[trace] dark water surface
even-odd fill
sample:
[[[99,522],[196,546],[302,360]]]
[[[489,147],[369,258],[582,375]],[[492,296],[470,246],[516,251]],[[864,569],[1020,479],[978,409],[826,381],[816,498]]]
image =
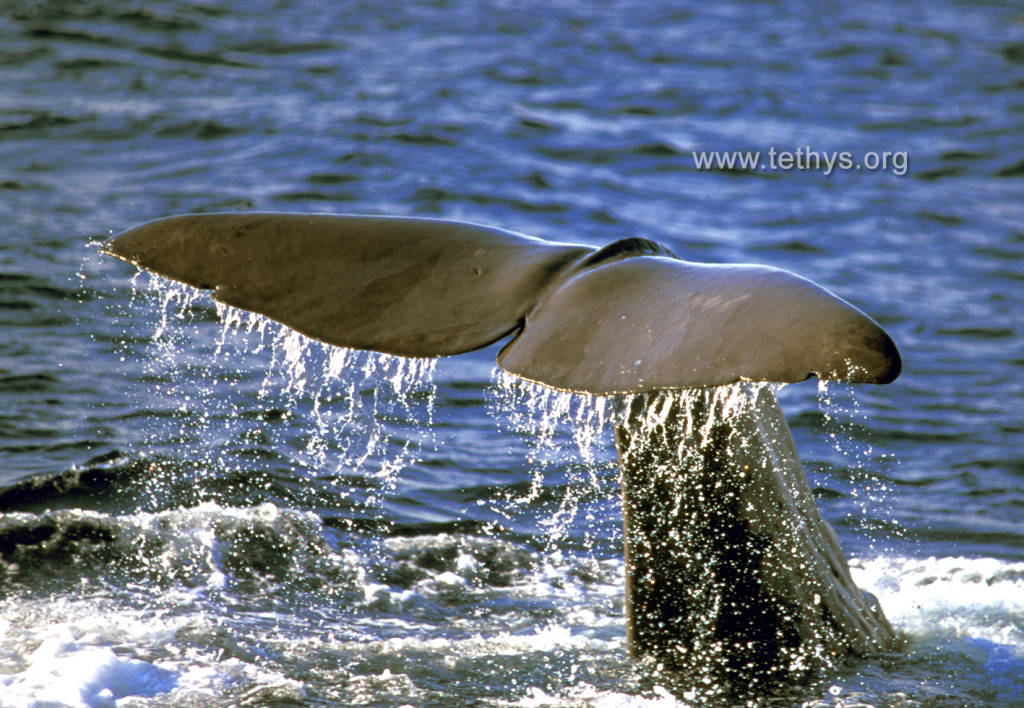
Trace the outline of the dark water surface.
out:
[[[625,657],[617,469],[601,403],[517,386],[494,372],[494,348],[432,365],[324,349],[248,317],[226,330],[216,307],[98,254],[95,241],[150,218],[190,211],[273,210],[402,214],[462,219],[597,246],[624,236],[651,237],[691,260],[763,263],[797,270],[877,317],[903,348],[905,374],[887,387],[789,386],[780,395],[824,515],[837,529],[861,585],[873,591],[908,643],[899,655],[850,663],[768,701],[785,706],[1024,706],[1024,317],[1024,13],[1014,2],[721,2],[705,4],[601,2],[127,2],[6,0],[0,16],[0,706],[115,705],[658,706],[701,703]],[[696,169],[693,151],[848,151],[863,169]],[[905,154],[907,169],[866,169],[870,153]]]

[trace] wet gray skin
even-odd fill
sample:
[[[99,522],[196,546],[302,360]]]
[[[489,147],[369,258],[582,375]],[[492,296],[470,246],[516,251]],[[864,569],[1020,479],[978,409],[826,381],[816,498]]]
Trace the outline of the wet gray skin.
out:
[[[212,289],[216,300],[274,318],[307,335],[334,345],[408,356],[445,356],[481,348],[511,334],[512,338],[498,356],[498,365],[515,375],[559,389],[604,394],[715,386],[741,381],[796,382],[814,375],[829,380],[888,384],[900,374],[900,356],[890,337],[870,317],[825,289],[792,273],[764,266],[701,264],[678,260],[667,250],[645,239],[625,238],[601,249],[539,240],[507,231],[456,222],[407,218],[252,213],[178,216],[157,220],[119,234],[105,246],[109,254],[197,288]]]

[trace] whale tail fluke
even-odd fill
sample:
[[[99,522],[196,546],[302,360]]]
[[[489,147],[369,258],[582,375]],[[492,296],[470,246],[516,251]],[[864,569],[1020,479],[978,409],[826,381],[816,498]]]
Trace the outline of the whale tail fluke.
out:
[[[656,243],[631,237],[602,248],[547,242],[507,231],[450,221],[390,217],[243,213],[175,216],[154,221],[119,234],[105,246],[109,254],[195,287],[211,289],[217,301],[266,315],[312,337],[335,345],[407,356],[444,356],[479,349],[512,334],[497,360],[509,372],[555,388],[599,394],[713,386],[744,380],[791,382],[814,376],[858,382],[887,383],[899,375],[901,358],[891,339],[873,320],[832,293],[791,273],[766,267],[699,264],[680,260]]]

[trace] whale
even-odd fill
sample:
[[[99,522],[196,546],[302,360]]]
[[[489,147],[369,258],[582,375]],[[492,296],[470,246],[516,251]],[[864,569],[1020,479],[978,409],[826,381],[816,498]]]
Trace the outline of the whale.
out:
[[[690,262],[654,241],[629,235],[602,247],[544,240],[498,228],[455,221],[409,217],[254,212],[174,215],[120,232],[103,246],[108,255],[211,293],[216,301],[264,315],[329,345],[412,357],[447,357],[505,341],[497,356],[498,367],[520,378],[559,390],[614,397],[621,411],[614,434],[621,473],[624,534],[626,637],[630,654],[663,667],[741,693],[813,673],[816,666],[848,656],[890,651],[900,642],[876,600],[855,586],[836,534],[819,514],[784,415],[768,383],[785,384],[809,379],[886,385],[899,377],[903,361],[894,340],[875,320],[836,294],[795,273],[760,265]]]

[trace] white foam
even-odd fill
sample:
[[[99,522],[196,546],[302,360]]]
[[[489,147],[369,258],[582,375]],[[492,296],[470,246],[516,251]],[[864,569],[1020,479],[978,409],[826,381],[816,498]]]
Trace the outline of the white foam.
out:
[[[697,705],[677,698],[664,688],[656,685],[650,690],[651,696],[632,695],[621,692],[601,690],[586,682],[581,682],[574,686],[565,695],[552,695],[537,687],[530,687],[522,698],[512,702],[501,702],[497,705],[519,708],[604,708],[687,708]]]
[[[852,559],[851,572],[858,585],[878,596],[885,612],[892,622],[905,632],[921,637],[939,635],[982,639],[1024,651],[1024,563],[1009,562],[991,558],[933,557],[923,559],[881,556],[871,559]]]
[[[178,702],[220,704],[236,693],[302,700],[307,688],[287,674],[288,663],[257,665],[235,657],[224,658],[215,646],[196,651],[203,641],[179,642],[178,636],[213,636],[224,630],[214,606],[187,592],[170,592],[145,610],[134,609],[115,597],[100,596],[52,600],[7,599],[0,607],[0,653],[10,655],[0,674],[0,707],[19,708],[50,706],[109,707],[126,698],[133,705],[162,705]],[[550,684],[520,685],[502,705],[529,708],[570,706],[656,708],[697,705],[656,686],[643,691],[628,683],[628,671],[623,667],[625,685],[600,685],[572,679],[574,663],[608,659],[620,664],[626,652],[621,613],[621,559],[597,561],[531,551],[528,565],[502,593],[512,600],[542,601],[554,611],[545,622],[511,620],[518,628],[501,629],[485,619],[460,618],[444,629],[420,620],[382,617],[371,611],[327,632],[268,621],[248,640],[267,644],[283,655],[396,658],[415,656],[421,667],[432,663],[486,661],[496,657],[550,656],[557,677]],[[878,595],[893,624],[939,664],[962,668],[965,662],[1007,702],[1021,697],[1021,670],[1024,666],[1024,564],[991,559],[879,557],[851,561],[857,584]],[[433,572],[409,589],[392,588],[363,578],[368,610],[376,593],[383,593],[392,607],[419,603],[439,593],[457,590],[468,600],[483,599],[495,589],[477,586],[476,575],[482,562],[473,544],[502,543],[485,539],[437,536],[388,540],[392,551],[414,551],[457,543],[461,549],[449,568]],[[371,674],[341,672],[349,696],[390,697],[414,704],[425,694],[410,677],[377,669]],[[190,515],[196,532],[215,520],[260,520],[272,526],[296,514],[267,505],[245,510],[204,508],[160,514],[169,534],[179,535],[191,525],[173,515]],[[826,696],[808,701],[809,706],[881,705],[892,690],[866,694],[840,680]],[[574,580],[582,562],[596,581]]]
[[[94,644],[100,638],[86,634],[76,637],[70,626],[62,623],[48,627],[38,648],[23,658],[24,671],[0,677],[0,705],[11,708],[53,706],[96,708],[114,707],[119,699],[132,696],[152,697],[174,690],[181,674],[162,662],[151,662],[120,656],[108,646]]]

